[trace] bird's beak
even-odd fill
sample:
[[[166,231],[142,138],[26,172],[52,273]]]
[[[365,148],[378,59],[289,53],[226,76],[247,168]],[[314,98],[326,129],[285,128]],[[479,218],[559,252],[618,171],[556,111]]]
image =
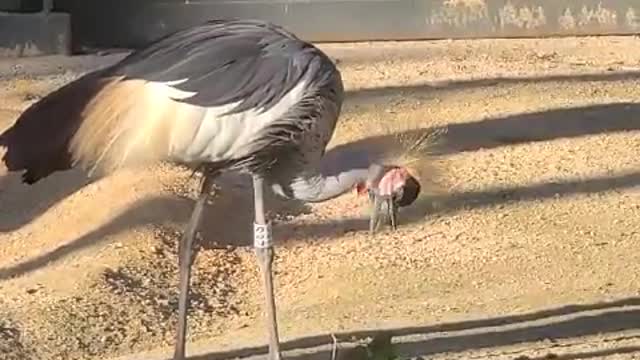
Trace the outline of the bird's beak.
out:
[[[397,207],[391,196],[381,196],[374,192],[371,192],[369,197],[371,205],[370,226],[370,234],[374,235],[379,228],[382,222],[386,220],[388,225],[389,223],[394,231],[397,229]]]
[[[421,187],[416,178],[410,176],[401,190],[397,190],[394,194],[381,196],[375,188],[369,189],[362,188],[361,190],[368,192],[371,207],[370,222],[370,232],[372,235],[376,233],[383,221],[395,231],[397,228],[398,211],[399,207],[406,207],[411,205],[417,198],[420,193]]]

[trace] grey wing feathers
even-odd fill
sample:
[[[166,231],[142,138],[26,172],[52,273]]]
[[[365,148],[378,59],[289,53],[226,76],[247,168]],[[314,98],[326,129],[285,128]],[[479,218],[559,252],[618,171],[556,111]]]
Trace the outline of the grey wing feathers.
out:
[[[35,182],[54,172],[79,165],[91,169],[98,168],[108,172],[123,166],[167,158],[172,137],[177,133],[186,138],[195,134],[194,128],[209,110],[201,108],[238,104],[227,113],[239,113],[250,109],[268,111],[286,94],[305,79],[304,99],[268,129],[268,139],[262,139],[245,158],[258,166],[275,157],[261,150],[266,146],[288,148],[294,135],[302,133],[318,115],[321,99],[330,99],[338,108],[342,98],[342,84],[336,67],[323,52],[276,25],[256,20],[218,20],[171,34],[128,56],[117,64],[81,78],[48,95],[20,117],[14,125],[0,136],[0,142],[8,148],[3,160],[11,171],[26,170],[25,181]],[[166,101],[164,88],[146,82],[161,82],[194,95]],[[56,142],[31,141],[44,133]],[[238,158],[223,159],[240,163]],[[184,106],[184,102],[198,107]],[[51,131],[41,132],[42,127]]]
[[[231,112],[241,112],[253,108],[263,108],[267,110],[298,83],[312,66],[314,70],[332,63],[321,51],[278,26],[269,23],[253,20],[219,20],[209,22],[197,27],[185,30],[159,40],[144,50],[138,52],[125,59],[113,69],[116,75],[123,75],[127,78],[138,78],[157,82],[184,81],[171,86],[181,90],[197,93],[190,97],[175,100],[204,107],[213,107],[240,102]]]

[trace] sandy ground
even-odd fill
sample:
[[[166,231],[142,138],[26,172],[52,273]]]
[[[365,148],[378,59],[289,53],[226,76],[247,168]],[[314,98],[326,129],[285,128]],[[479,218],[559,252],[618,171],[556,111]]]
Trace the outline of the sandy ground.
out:
[[[381,329],[392,329],[401,356],[443,359],[640,359],[640,254],[638,250],[640,205],[640,118],[640,38],[606,37],[577,39],[448,41],[323,46],[339,63],[349,95],[329,155],[349,147],[381,152],[391,141],[445,128],[440,145],[432,147],[434,172],[426,175],[434,183],[413,207],[401,214],[401,228],[370,238],[366,232],[365,201],[352,193],[320,205],[289,204],[273,199],[269,204],[279,245],[275,268],[281,334],[290,359],[326,359],[333,332],[345,348]],[[60,173],[32,187],[21,185],[15,173],[0,178],[0,359],[53,359],[168,358],[173,342],[176,302],[176,242],[193,204],[194,181],[188,172],[167,164],[124,172],[91,182],[79,171]],[[266,339],[262,310],[262,289],[249,241],[252,206],[248,181],[230,176],[220,179],[220,189],[208,207],[201,235],[203,249],[196,263],[193,308],[190,315],[189,350],[198,360],[262,356]],[[0,61],[0,128],[7,127],[28,104],[87,70],[115,61],[123,55]]]

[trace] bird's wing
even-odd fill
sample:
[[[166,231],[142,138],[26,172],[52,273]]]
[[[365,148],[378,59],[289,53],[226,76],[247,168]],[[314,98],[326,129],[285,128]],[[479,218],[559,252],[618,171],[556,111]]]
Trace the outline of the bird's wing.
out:
[[[144,50],[134,54],[116,66],[113,70],[115,74],[123,76],[127,79],[143,79],[147,81],[169,84],[175,89],[194,95],[176,100],[194,105],[205,107],[214,107],[240,102],[233,111],[237,112],[264,107],[266,111],[296,85],[305,73],[315,57],[321,54],[318,50],[307,43],[299,40],[292,34],[275,25],[251,20],[236,20],[232,21],[212,21],[201,26],[186,30],[160,40]]]
[[[206,151],[213,152],[221,162],[243,150],[242,141],[252,137],[251,129],[256,126],[266,126],[267,120],[256,120],[254,124],[241,124],[234,120],[244,117],[235,115],[251,111],[255,114],[263,113],[275,107],[279,114],[286,110],[282,100],[293,93],[292,89],[299,87],[301,78],[305,78],[331,63],[322,52],[277,26],[259,21],[236,20],[232,21],[215,21],[168,36],[133,54],[111,68],[108,73],[116,80],[105,87],[84,112],[86,117],[70,145],[75,159],[85,167],[110,171],[126,165],[157,160],[165,160],[172,154],[194,158]],[[227,133],[215,146],[211,146],[211,137],[222,132]]]

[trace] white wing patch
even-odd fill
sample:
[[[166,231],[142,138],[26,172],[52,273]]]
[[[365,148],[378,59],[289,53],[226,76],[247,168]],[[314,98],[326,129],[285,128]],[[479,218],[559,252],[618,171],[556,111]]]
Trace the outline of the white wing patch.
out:
[[[160,84],[172,87],[183,83],[189,80],[188,78],[184,78],[184,79],[168,81],[167,82],[159,83]],[[195,95],[195,92],[192,94]],[[175,90],[177,90],[176,88]],[[186,91],[185,93],[187,93]]]
[[[223,115],[237,106],[239,102],[217,107],[207,108],[202,118],[188,124],[175,124],[181,128],[175,133],[193,133],[192,137],[173,137],[170,143],[171,157],[185,162],[204,161],[218,161],[239,158],[249,154],[253,149],[248,148],[250,144],[260,136],[265,128],[282,118],[288,110],[300,100],[306,87],[306,82],[300,82],[271,108],[263,113],[263,109],[251,109],[245,112]],[[183,96],[184,94],[176,94],[172,92],[172,96]]]
[[[115,78],[110,80],[83,112],[83,122],[71,142],[70,147],[75,161],[92,172],[99,169],[103,172],[112,172],[119,168],[167,160],[189,163],[224,161],[243,157],[256,150],[249,148],[268,126],[281,119],[290,108],[302,99],[307,84],[304,80],[298,84],[272,107],[267,111],[255,109],[229,115],[222,115],[235,107],[237,103],[216,107],[206,108],[177,101],[195,95],[195,93],[181,90],[172,86],[186,81],[186,79],[168,82],[149,82],[141,80]]]

